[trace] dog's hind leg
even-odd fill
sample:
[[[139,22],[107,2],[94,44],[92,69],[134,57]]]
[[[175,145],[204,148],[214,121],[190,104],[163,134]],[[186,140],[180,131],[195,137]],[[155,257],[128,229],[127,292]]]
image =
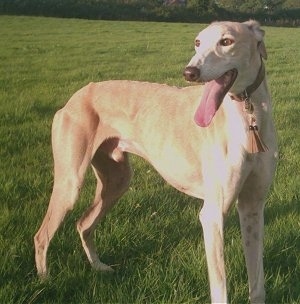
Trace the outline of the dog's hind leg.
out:
[[[72,209],[79,194],[80,189],[82,185],[84,176],[86,169],[90,162],[91,156],[91,149],[87,142],[87,138],[82,127],[75,122],[65,110],[60,110],[55,115],[52,127],[52,142],[54,162],[54,183],[51,197],[47,212],[39,229],[34,238],[35,248],[35,258],[37,271],[40,276],[45,276],[47,273],[46,259],[48,246],[54,234],[63,220],[67,212]]]
[[[98,149],[93,158],[92,163],[97,180],[97,185],[96,192],[93,204],[85,213],[77,223],[77,229],[80,235],[84,249],[91,264],[94,269],[104,271],[112,271],[111,267],[106,265],[99,260],[93,240],[93,233],[97,224],[112,207],[117,200],[128,189],[131,175],[131,172],[127,154],[122,152],[117,149],[113,150],[116,140],[114,139],[109,139]]]

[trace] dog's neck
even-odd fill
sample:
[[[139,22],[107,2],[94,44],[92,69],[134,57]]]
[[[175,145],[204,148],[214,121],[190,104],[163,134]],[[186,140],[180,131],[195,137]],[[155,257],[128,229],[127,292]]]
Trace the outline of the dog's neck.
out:
[[[256,78],[252,84],[245,88],[245,90],[238,94],[229,93],[231,99],[241,102],[243,102],[249,100],[252,94],[256,91],[263,81],[265,77],[265,68],[262,58],[261,60],[261,65]]]
[[[268,148],[263,141],[258,130],[257,121],[254,109],[254,105],[251,101],[251,96],[260,86],[265,78],[265,66],[261,57],[261,65],[257,74],[256,78],[252,84],[245,88],[245,90],[239,94],[235,94],[229,93],[232,100],[244,103],[244,110],[247,114],[249,122],[248,136],[247,151],[251,153],[263,152],[268,151]]]

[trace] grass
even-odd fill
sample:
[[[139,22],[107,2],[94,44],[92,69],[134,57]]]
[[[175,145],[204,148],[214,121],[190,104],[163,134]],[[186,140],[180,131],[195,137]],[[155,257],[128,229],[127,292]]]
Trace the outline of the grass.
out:
[[[45,282],[37,280],[34,263],[33,237],[45,213],[51,191],[52,181],[52,161],[50,141],[50,126],[55,111],[62,106],[75,91],[89,82],[111,79],[131,79],[167,83],[173,85],[186,85],[181,76],[182,70],[193,53],[193,40],[195,35],[204,25],[188,24],[93,21],[47,18],[15,17],[0,16],[0,173],[0,303],[209,303],[209,294],[206,265],[201,228],[197,218],[201,203],[180,193],[166,185],[150,166],[138,158],[133,159],[135,177],[129,191],[100,225],[96,232],[95,238],[102,260],[115,265],[116,273],[108,275],[92,271],[83,252],[74,224],[92,199],[95,183],[90,171],[78,204],[67,218],[50,245],[48,260],[51,274]],[[300,242],[299,238],[300,164],[299,120],[300,104],[298,73],[300,66],[298,55],[300,29],[266,27],[266,43],[270,60],[266,62],[269,81],[274,103],[274,117],[277,125],[280,148],[280,159],[275,180],[268,199],[266,210],[265,265],[267,296],[267,303],[300,303]],[[248,291],[237,216],[233,209],[226,225],[226,260],[230,303],[247,303]]]

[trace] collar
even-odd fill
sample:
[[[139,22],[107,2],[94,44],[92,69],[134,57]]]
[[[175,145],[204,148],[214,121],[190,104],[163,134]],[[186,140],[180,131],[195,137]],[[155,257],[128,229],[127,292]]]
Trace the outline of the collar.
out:
[[[265,77],[265,67],[262,59],[261,61],[261,65],[256,78],[255,81],[242,92],[241,93],[236,95],[234,94],[230,94],[231,99],[238,101],[245,101],[249,99],[252,93],[256,91],[259,86],[260,86]]]

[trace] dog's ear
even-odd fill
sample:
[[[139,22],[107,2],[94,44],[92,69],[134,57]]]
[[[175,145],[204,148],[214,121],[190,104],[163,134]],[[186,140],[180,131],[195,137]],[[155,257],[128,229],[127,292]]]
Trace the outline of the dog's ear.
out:
[[[258,49],[263,59],[264,58],[266,61],[267,59],[267,53],[263,39],[262,41],[258,42]]]
[[[265,31],[260,28],[260,24],[256,21],[254,20],[250,20],[243,23],[253,32],[253,33],[257,41],[257,46],[259,51],[261,55],[264,59],[267,59],[267,54],[264,42],[263,40],[264,38]]]

